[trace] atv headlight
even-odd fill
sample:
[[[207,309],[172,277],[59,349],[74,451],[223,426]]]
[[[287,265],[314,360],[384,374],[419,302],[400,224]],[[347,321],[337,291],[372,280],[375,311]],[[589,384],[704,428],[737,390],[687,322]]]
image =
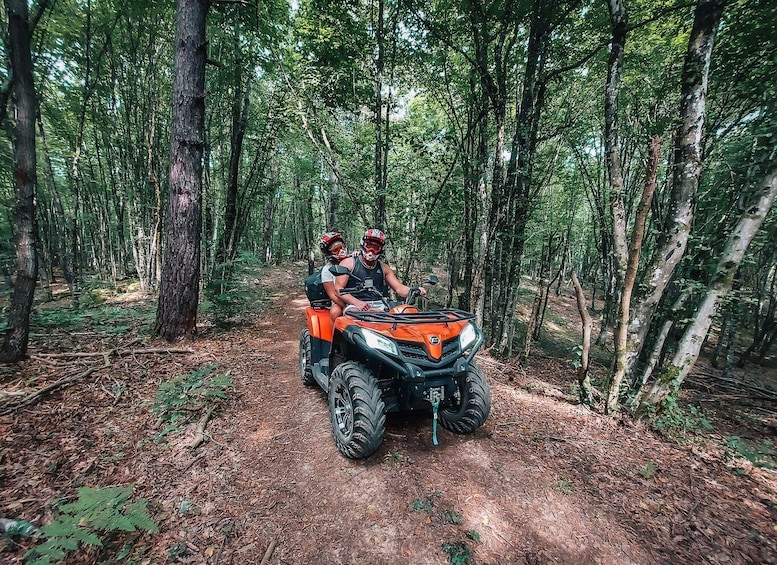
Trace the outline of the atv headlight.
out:
[[[398,357],[398,351],[395,342],[376,332],[366,329],[362,329],[362,334],[368,347],[379,350]]]
[[[463,352],[475,345],[478,339],[478,333],[474,325],[470,321],[464,328],[461,333],[459,337],[460,347]]]

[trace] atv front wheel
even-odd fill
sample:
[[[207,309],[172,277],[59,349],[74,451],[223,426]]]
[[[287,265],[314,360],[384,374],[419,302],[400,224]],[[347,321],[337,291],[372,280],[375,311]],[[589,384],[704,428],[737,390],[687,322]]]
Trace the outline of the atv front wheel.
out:
[[[316,384],[313,374],[311,364],[312,353],[311,352],[311,340],[308,328],[302,330],[299,342],[299,360],[301,379],[304,386],[312,386]]]
[[[349,361],[338,365],[330,377],[328,393],[330,419],[335,443],[344,456],[354,459],[365,458],[374,453],[381,444],[385,430],[385,406],[377,381],[370,370],[364,364]]]
[[[471,433],[484,424],[490,412],[491,404],[490,388],[480,368],[474,362],[470,364],[465,378],[459,380],[458,391],[453,400],[453,405],[447,404],[440,407],[438,415],[441,426],[450,431],[457,434],[467,434]]]

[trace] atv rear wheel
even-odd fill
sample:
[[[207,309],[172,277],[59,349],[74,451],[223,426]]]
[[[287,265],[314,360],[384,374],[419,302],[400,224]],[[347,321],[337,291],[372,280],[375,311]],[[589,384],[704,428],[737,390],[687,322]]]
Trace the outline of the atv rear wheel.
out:
[[[342,454],[353,459],[365,458],[374,453],[381,444],[385,430],[385,406],[377,381],[370,370],[364,364],[349,361],[338,365],[330,377],[328,392],[330,419],[335,443]]]
[[[316,384],[312,371],[311,360],[312,356],[311,349],[311,340],[308,328],[302,330],[299,342],[299,360],[301,379],[304,386],[312,386]]]
[[[490,412],[491,404],[490,388],[480,368],[474,362],[469,365],[466,377],[459,380],[459,389],[452,405],[446,404],[440,407],[438,415],[441,427],[457,434],[467,434],[471,433],[484,424]]]

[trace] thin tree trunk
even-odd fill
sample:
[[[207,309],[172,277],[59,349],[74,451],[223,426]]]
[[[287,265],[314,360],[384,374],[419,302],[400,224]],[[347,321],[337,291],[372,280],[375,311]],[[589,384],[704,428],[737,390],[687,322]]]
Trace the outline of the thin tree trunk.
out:
[[[382,91],[383,87],[383,75],[385,63],[384,42],[384,0],[377,0],[377,14],[373,14],[377,54],[375,64],[375,83],[374,132],[375,136],[374,163],[376,206],[373,226],[384,231],[386,222],[386,208],[384,154],[383,130],[384,108]],[[388,123],[388,112],[385,112],[385,119]]]
[[[712,50],[717,29],[727,0],[698,0],[681,78],[681,89],[679,123],[676,131],[672,175],[672,189],[667,219],[668,223],[658,241],[648,268],[646,280],[642,284],[645,290],[639,293],[630,319],[628,331],[631,345],[624,358],[625,374],[631,375],[649,330],[652,318],[675,270],[685,252],[692,223],[695,202],[698,189],[701,169],[701,138],[703,133],[707,86]]]
[[[206,38],[206,22],[209,0],[178,0],[177,22],[170,175],[170,190],[166,250],[156,319],[155,334],[171,341],[195,335],[199,292],[200,270],[200,250],[202,215],[202,184],[204,139]]]
[[[73,276],[71,270],[72,259],[67,244],[67,222],[62,202],[56,183],[54,172],[46,142],[46,137],[42,119],[39,112],[37,117],[39,134],[43,145],[43,153],[46,165],[45,171],[52,194],[51,208],[53,212],[50,219],[56,232],[52,237],[56,242],[55,246],[59,259],[58,264],[62,270],[62,274],[72,295],[75,291],[73,284]]]
[[[658,136],[653,136],[650,140],[648,155],[646,179],[642,197],[634,223],[625,274],[622,284],[618,323],[615,339],[615,353],[612,376],[610,382],[605,412],[609,413],[617,409],[621,388],[626,372],[625,358],[630,346],[628,342],[628,326],[631,298],[636,278],[644,235],[644,230],[656,185],[658,161],[660,152],[660,140]]]
[[[586,302],[583,290],[577,278],[575,271],[572,269],[571,277],[575,290],[577,307],[581,318],[582,328],[582,332],[581,349],[579,365],[577,369],[577,375],[579,391],[579,399],[581,403],[588,407],[592,407],[590,375],[589,374],[589,362],[592,327],[592,319],[586,308]]]
[[[664,321],[657,335],[645,367],[638,382],[634,382],[633,386],[638,389],[637,393],[632,401],[632,406],[638,405],[640,399],[645,389],[646,384],[658,363],[662,353],[664,344],[669,333],[675,322],[675,315],[682,307],[690,295],[690,289],[685,289],[674,303],[669,315]]]

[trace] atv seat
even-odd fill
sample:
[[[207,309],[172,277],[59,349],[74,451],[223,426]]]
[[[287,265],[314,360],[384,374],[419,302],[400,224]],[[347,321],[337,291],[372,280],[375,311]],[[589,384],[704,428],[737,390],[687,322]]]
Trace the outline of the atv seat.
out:
[[[332,303],[330,299],[321,299],[317,300],[311,300],[310,305],[311,307],[318,310],[323,309],[327,309],[331,308]]]

